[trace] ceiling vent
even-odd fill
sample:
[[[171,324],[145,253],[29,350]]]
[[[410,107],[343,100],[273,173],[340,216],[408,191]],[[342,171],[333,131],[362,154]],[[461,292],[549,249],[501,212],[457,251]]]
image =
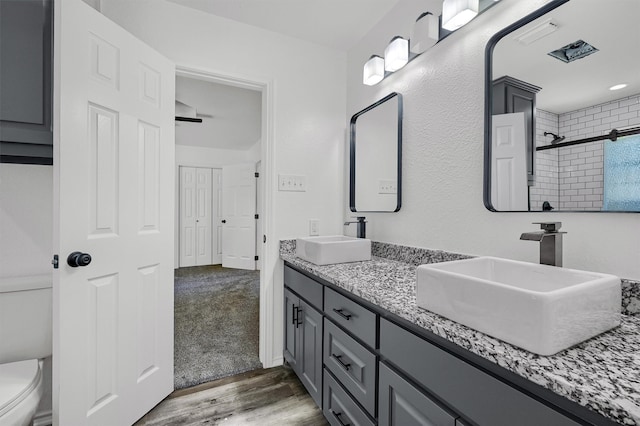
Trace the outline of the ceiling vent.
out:
[[[566,63],[569,63],[574,61],[585,57],[598,51],[598,49],[582,40],[577,41],[569,44],[561,48],[548,53],[549,55],[558,59]]]

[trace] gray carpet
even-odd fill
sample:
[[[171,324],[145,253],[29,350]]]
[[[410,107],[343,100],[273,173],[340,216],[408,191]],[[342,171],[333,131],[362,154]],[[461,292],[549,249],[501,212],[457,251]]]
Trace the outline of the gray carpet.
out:
[[[262,368],[259,358],[259,271],[248,271],[223,268],[219,266],[201,266],[176,269],[175,274],[175,333],[174,380],[175,388],[179,389],[247,371]]]

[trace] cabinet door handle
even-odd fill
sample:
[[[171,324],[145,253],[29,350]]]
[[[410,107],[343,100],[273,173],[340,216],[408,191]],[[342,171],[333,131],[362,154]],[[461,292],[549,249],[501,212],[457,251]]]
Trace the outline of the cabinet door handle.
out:
[[[341,417],[343,413],[342,412],[336,413],[335,411],[331,410],[332,415],[337,419],[341,426],[350,426],[350,423],[344,423],[341,418]]]
[[[296,325],[297,320],[296,316],[298,309],[295,305],[292,305],[292,324],[295,325]],[[296,327],[297,329],[297,326]]]
[[[339,309],[333,308],[334,313],[335,312],[342,317],[347,320],[351,320],[350,319],[352,315],[344,312],[343,308]]]
[[[296,324],[296,328],[303,323],[302,318],[301,319],[302,315],[300,314],[304,314],[304,310],[298,307],[297,306]]]
[[[350,369],[350,363],[346,363],[343,361],[342,360],[342,355],[338,355],[332,354],[332,357],[336,359],[339,364],[347,371],[351,370]]]

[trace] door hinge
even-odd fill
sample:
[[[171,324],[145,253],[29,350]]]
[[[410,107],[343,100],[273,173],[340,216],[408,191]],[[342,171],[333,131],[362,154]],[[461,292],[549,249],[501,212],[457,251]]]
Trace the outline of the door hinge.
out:
[[[254,217],[255,219],[259,219],[259,214],[255,214]]]
[[[52,259],[51,264],[52,264],[54,269],[58,269],[59,267],[59,256],[56,254],[55,254]]]
[[[259,173],[257,172],[255,172],[255,178],[259,178]]]
[[[259,256],[255,256],[254,259],[256,261],[260,260],[259,259]]]
[[[266,243],[267,237],[266,239],[266,235],[263,235],[263,243]]]

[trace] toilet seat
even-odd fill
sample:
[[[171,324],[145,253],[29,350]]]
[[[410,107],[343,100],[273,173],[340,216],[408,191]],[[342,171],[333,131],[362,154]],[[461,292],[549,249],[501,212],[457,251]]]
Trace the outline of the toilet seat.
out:
[[[33,359],[0,365],[0,426],[12,424],[21,424],[25,419],[29,421],[35,412],[42,393],[42,378],[41,367],[38,359]]]

